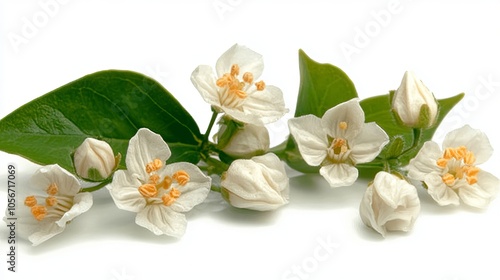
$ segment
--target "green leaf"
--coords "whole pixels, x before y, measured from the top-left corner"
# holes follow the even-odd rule
[[[390,99],[389,94],[376,96],[362,100],[360,104],[365,113],[365,122],[375,122],[386,131],[392,141],[384,148],[378,158],[387,159],[398,157],[399,155],[394,154],[394,150],[391,150],[394,144],[395,139],[401,139],[405,142],[404,149],[410,149],[413,143],[414,130],[399,124],[391,110]],[[403,166],[408,164],[409,160],[415,156],[425,142],[431,140],[437,128],[449,111],[463,98],[464,94],[462,93],[449,98],[437,100],[439,104],[439,110],[435,125],[426,129],[422,129],[419,141],[414,149],[405,153],[404,156],[399,158],[399,164]]]
[[[341,103],[358,97],[355,86],[346,73],[336,66],[326,63],[325,64],[316,62],[306,55],[304,51],[299,50],[300,85],[295,113],[295,117],[311,114],[321,118],[327,110]],[[318,172],[319,167],[311,167],[303,160],[291,136],[290,135],[285,154],[285,159],[289,166],[299,171],[308,173],[311,172]]]
[[[327,63],[324,64],[316,62],[306,55],[304,51],[299,50],[300,85],[295,113],[295,117],[311,114],[321,117],[329,109],[341,103],[349,100],[358,97],[354,84],[347,75],[347,74],[337,67]]]
[[[74,172],[71,155],[78,146],[88,137],[104,140],[110,144],[115,153],[126,155],[129,140],[139,128],[146,127],[162,136],[169,145],[172,151],[171,161],[183,160],[195,163],[199,161],[197,150],[202,137],[196,123],[192,117],[170,93],[157,82],[146,76],[135,72],[115,70],[108,70],[90,74],[52,91],[20,107],[0,121],[0,150],[21,156],[41,165],[57,163],[67,170]]]

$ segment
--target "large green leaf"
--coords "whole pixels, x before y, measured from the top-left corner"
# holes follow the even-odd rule
[[[306,55],[304,51],[299,50],[300,85],[295,113],[295,117],[311,114],[321,118],[327,110],[341,103],[349,100],[358,96],[354,85],[346,73],[336,66],[326,63],[325,64],[316,62]],[[285,159],[289,166],[301,172],[318,172],[318,167],[310,167],[302,158],[294,141],[290,135],[285,154]]]
[[[192,117],[170,93],[157,82],[146,76],[129,71],[109,70],[90,74],[52,91],[20,107],[0,121],[0,150],[21,156],[41,165],[57,163],[70,171],[74,172],[71,155],[87,136],[100,139],[109,143],[115,152],[125,156],[129,139],[142,127],[146,127],[161,135],[170,146],[172,153],[171,161],[187,161],[195,163],[199,161],[198,145],[202,137],[196,123]]]
[[[324,64],[316,62],[306,55],[304,51],[299,50],[300,86],[295,113],[295,117],[311,114],[321,117],[329,109],[340,103],[347,101],[358,96],[354,85],[346,73],[336,66],[326,63]]]

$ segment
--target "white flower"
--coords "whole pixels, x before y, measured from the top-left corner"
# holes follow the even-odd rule
[[[442,145],[443,150],[440,149],[437,143],[430,141],[426,142],[414,159],[411,160],[408,167],[409,171],[408,175],[413,179],[423,181],[428,190],[428,192],[439,205],[458,205],[460,198],[465,204],[479,208],[485,208],[496,195],[498,191],[500,182],[498,178],[476,166],[487,161],[493,152],[493,149],[486,135],[479,130],[473,129],[470,126],[466,125],[461,128],[455,130],[448,133],[445,138]]]
[[[253,157],[252,159],[242,159],[236,160],[232,163],[227,171],[222,177],[221,183],[223,196],[229,203],[235,207],[263,211],[274,210],[288,203],[289,191],[289,180],[286,174],[283,164],[275,154],[271,153],[265,155]]]
[[[438,110],[438,104],[434,96],[424,84],[415,76],[413,72],[407,71],[405,73],[400,86],[394,94],[392,102],[392,108],[394,112],[403,123],[405,125],[409,127],[420,128],[424,128],[432,126],[436,121]]]
[[[384,236],[387,231],[408,231],[412,229],[414,223],[420,212],[420,203],[417,192],[414,186],[410,184],[406,181],[386,172],[380,171],[375,177],[373,182],[369,184],[360,205],[360,215],[364,223]]]
[[[111,146],[106,142],[92,138],[86,138],[82,144],[77,148],[73,156],[74,164],[77,174],[84,179],[89,179],[95,181],[100,181],[109,177],[112,173],[116,166],[116,159],[113,153]]]
[[[242,128],[238,128],[229,140],[229,142],[221,148],[223,152],[233,157],[242,158],[249,158],[253,156],[267,152],[270,146],[270,140],[267,128],[264,126],[249,124],[243,124]],[[227,128],[225,124],[221,124],[218,134],[218,138],[221,138]]]
[[[148,229],[158,236],[163,234],[176,237],[180,237],[184,234],[187,223],[184,213],[188,211],[205,200],[209,192],[211,184],[211,179],[202,173],[198,167],[189,163],[181,162],[164,165],[165,161],[170,157],[171,153],[169,148],[160,135],[156,134],[145,128],[141,128],[135,136],[131,138],[127,152],[126,159],[127,170],[119,170],[115,172],[112,183],[107,186],[114,201],[118,208],[137,213],[136,220],[137,224]]]
[[[79,181],[71,174],[57,165],[51,165],[42,167],[33,175],[29,189],[32,193],[24,199],[24,205],[18,205],[18,231],[20,236],[29,240],[35,246],[45,241],[62,232],[68,223],[81,214],[89,210],[93,203],[92,194],[87,192],[80,193],[81,187]],[[7,222],[6,218],[3,219]]]
[[[352,100],[342,103],[328,110],[321,119],[313,115],[307,115],[289,120],[289,127],[304,160],[311,166],[321,166],[320,173],[329,183],[331,187],[335,187],[352,185],[358,177],[358,171],[354,166],[359,163],[364,163],[372,161],[389,141],[388,134],[375,123],[365,123],[364,113],[357,99]]]
[[[216,67],[216,73],[214,73],[211,67],[206,65],[201,65],[195,69],[191,76],[191,80],[202,96],[204,100],[220,111],[222,111],[239,122],[257,124],[264,124],[276,121],[288,111],[285,107],[284,102],[283,95],[280,89],[274,86],[265,84],[262,80],[257,81],[263,70],[263,61],[261,55],[245,47],[236,44],[229,49],[217,60]]]

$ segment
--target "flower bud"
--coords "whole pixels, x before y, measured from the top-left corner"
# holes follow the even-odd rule
[[[413,72],[407,71],[405,74],[399,87],[395,92],[392,101],[392,109],[396,116],[396,117],[403,125],[414,128],[427,128],[434,125],[438,114],[438,104],[434,96],[424,84],[415,76]]]
[[[91,138],[86,138],[82,144],[77,148],[73,156],[74,164],[77,174],[82,178],[94,181],[101,181],[110,176],[115,168],[117,163],[117,161],[113,153],[111,146],[106,142]]]
[[[360,215],[363,222],[368,226],[372,228],[385,237],[386,231],[410,231],[420,211],[420,203],[417,192],[415,187],[403,179],[389,173],[381,171],[375,177],[374,181],[370,183],[365,193],[360,205]]]
[[[289,191],[289,180],[286,174],[283,164],[275,154],[270,153],[265,155],[254,157],[251,159],[239,159],[234,161],[230,166],[226,173],[222,176],[221,185],[221,191],[224,198],[233,206],[239,208],[243,208],[261,211],[265,211],[274,210],[288,203]]]
[[[270,146],[270,142],[268,130],[265,126],[250,124],[245,124],[233,130],[231,135],[227,135],[228,131],[228,125],[224,124],[221,124],[217,136],[218,140],[221,140],[225,137],[229,137],[222,147],[220,147],[223,152],[232,157],[239,158],[250,158],[257,155],[261,155],[267,152]],[[222,140],[218,143],[222,144]]]

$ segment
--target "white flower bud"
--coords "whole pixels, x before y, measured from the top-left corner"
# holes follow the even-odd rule
[[[360,215],[363,222],[368,226],[372,228],[384,236],[387,231],[410,231],[420,211],[420,203],[417,192],[415,187],[403,179],[397,177],[389,173],[381,171],[375,177],[374,181],[370,183],[365,193],[360,205]]]
[[[92,138],[86,138],[82,144],[77,148],[73,156],[74,164],[77,173],[80,177],[94,181],[100,181],[109,177],[112,173],[116,166],[116,160],[111,147],[108,143]]]
[[[267,152],[270,146],[270,140],[267,128],[264,126],[249,124],[244,124],[244,126],[236,130],[227,143],[221,150],[230,156],[237,158],[250,158],[254,156],[263,154]],[[218,133],[218,137],[221,138],[228,126],[221,124],[220,129]]]
[[[398,119],[406,126],[414,128],[426,128],[434,125],[437,117],[438,109],[438,104],[433,94],[411,71],[407,71],[404,75],[401,84],[394,94],[392,102],[392,108]]]
[[[271,153],[265,155],[254,157],[248,160],[244,159],[235,160],[223,176],[221,183],[221,190],[224,198],[234,207],[263,211],[274,210],[288,203],[289,191],[289,180],[286,174],[283,164],[275,154]]]

